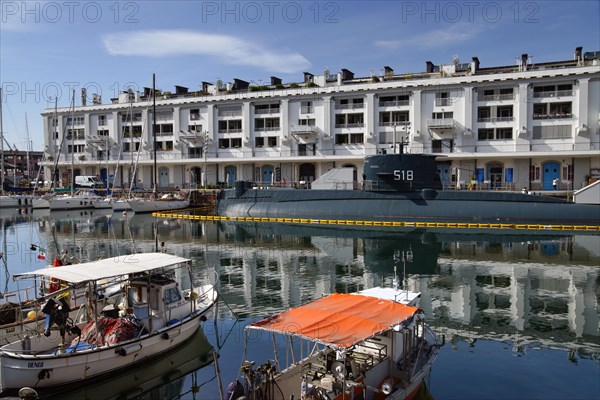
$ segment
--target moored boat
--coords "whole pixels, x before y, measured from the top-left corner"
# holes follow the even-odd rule
[[[135,198],[127,200],[130,209],[137,213],[145,213],[183,209],[188,207],[190,203],[189,199],[175,197],[169,194],[165,194],[159,198]]]
[[[248,351],[248,338],[251,334],[254,342],[258,332],[266,332],[273,338],[274,364],[268,362],[255,368],[252,361],[245,361],[241,368],[245,385],[237,381],[229,387],[229,398],[267,399],[282,398],[348,399],[352,398],[375,399],[410,399],[414,397],[426,378],[439,351],[441,344],[434,332],[425,324],[423,312],[417,307],[403,304],[403,296],[396,297],[396,289],[378,288],[378,292],[347,294],[333,294],[246,326],[246,351]],[[291,363],[283,365],[280,355]],[[408,298],[415,299],[419,294],[409,294]]]
[[[141,253],[57,268],[46,268],[14,275],[15,280],[34,279],[58,279],[74,291],[80,288],[87,288],[88,311],[94,318],[89,322],[77,322],[78,318],[72,319],[67,316],[69,310],[68,303],[59,299],[48,300],[42,309],[50,321],[50,328],[35,336],[26,336],[0,348],[0,387],[2,391],[18,389],[24,387],[49,388],[78,383],[84,380],[98,378],[108,373],[143,362],[168,351],[175,346],[182,344],[196,332],[200,324],[217,300],[217,293],[212,284],[182,289],[176,267],[181,267],[191,273],[191,260],[163,253]],[[121,288],[121,297],[111,294],[113,299],[120,299],[100,310],[94,308],[96,288],[107,281],[114,287]]]
[[[81,190],[76,193],[68,195],[55,195],[49,199],[49,206],[50,210],[64,210],[87,209],[95,208],[93,203],[104,199],[92,191],[86,190]]]

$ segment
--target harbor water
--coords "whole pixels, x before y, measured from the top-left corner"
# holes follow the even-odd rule
[[[25,213],[2,209],[0,214],[2,265],[0,288],[3,294],[17,288],[10,275],[43,267],[64,251],[81,261],[159,250],[192,259],[197,280],[215,283],[222,297],[214,316],[188,344],[154,361],[83,387],[66,388],[56,399],[220,399],[219,381],[224,388],[237,377],[244,357],[263,363],[269,355],[269,337],[254,337],[245,356],[244,325],[333,292],[351,292],[379,285],[391,286],[395,277],[410,290],[422,292],[419,306],[425,311],[430,325],[445,342],[420,398],[428,399],[600,399],[600,234],[570,231],[534,232],[369,227],[355,229],[259,222],[203,221],[115,213],[99,210]]]

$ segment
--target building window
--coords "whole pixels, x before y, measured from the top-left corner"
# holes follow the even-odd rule
[[[395,107],[409,105],[409,96],[407,93],[406,95],[388,96],[384,96],[380,97],[379,102],[379,106],[382,107]]]
[[[489,122],[491,118],[491,107],[478,107],[478,122]]]
[[[191,109],[190,112],[190,120],[199,120],[200,118],[200,110],[198,109]]]
[[[277,145],[277,137],[268,137],[268,146],[271,147],[276,147]]]
[[[315,126],[316,124],[316,120],[313,118],[305,118],[303,119],[299,119],[298,121],[298,125],[303,126]]]
[[[107,116],[105,115],[99,115],[98,118],[98,126],[106,126],[107,122]]]
[[[303,114],[307,114],[312,113],[314,112],[313,107],[313,102],[311,101],[304,101],[302,102],[301,103],[301,108],[300,113]]]
[[[161,125],[157,125],[157,134],[159,135],[168,136],[173,134],[173,124],[159,124]]]
[[[360,133],[355,133],[357,134],[350,134],[350,143],[353,144],[360,144],[364,143],[364,134]]]
[[[255,121],[255,131],[275,131],[280,129],[280,119],[278,118],[256,118]]]
[[[379,126],[387,126],[402,125],[406,125],[409,121],[409,111],[386,111],[379,113]]]
[[[255,147],[263,147],[264,145],[264,138],[262,137],[256,137],[255,140]]]
[[[572,137],[572,125],[552,125],[550,126],[534,126],[532,136],[533,139],[563,139]]]
[[[280,107],[279,103],[273,103],[269,104],[259,104],[255,105],[254,109],[254,113],[257,114],[276,114],[280,112]]]
[[[432,115],[432,119],[452,119],[453,117],[453,112],[433,112]]]
[[[173,150],[173,141],[157,141],[156,144],[156,150],[159,151],[169,151]]]
[[[134,137],[141,137],[142,133],[142,126],[140,125],[137,125],[133,126],[125,126],[123,129],[123,135],[125,138]],[[133,134],[130,133],[133,132]]]
[[[478,129],[478,140],[493,140],[494,138],[494,129],[486,128],[480,128],[482,129]]]
[[[242,121],[240,120],[221,120],[223,121],[219,121],[218,129],[219,129],[218,133],[238,133],[242,131]]]
[[[124,122],[141,122],[142,118],[142,113],[140,112],[136,112],[138,113],[130,113],[122,114],[121,117],[121,121]]]
[[[346,134],[336,134],[335,137],[335,144],[338,145],[343,145],[348,144],[349,140],[348,135]]]
[[[104,137],[109,136],[109,130],[105,129],[101,129],[97,130],[97,132],[98,137],[99,136],[103,136]]]
[[[512,128],[497,128],[496,131],[496,139],[499,140],[507,140],[512,139]]]
[[[532,164],[531,166],[530,164],[529,176],[529,180],[532,181],[539,181],[540,179],[540,167]]]
[[[229,148],[230,142],[230,140],[228,139],[219,139],[218,144],[219,142],[219,148],[225,149],[223,148]]]
[[[448,92],[438,92],[440,93],[436,93],[435,105],[438,106],[450,106],[451,104],[451,100]]]
[[[236,148],[240,148],[242,144],[242,139],[240,138],[232,138],[231,141],[231,147]]]
[[[232,106],[219,106],[218,109],[218,116],[224,117],[229,116],[238,116],[242,115],[242,106],[240,105],[236,105]]]
[[[80,125],[84,125],[85,116],[76,116],[74,117],[68,117],[67,120],[67,126]]]

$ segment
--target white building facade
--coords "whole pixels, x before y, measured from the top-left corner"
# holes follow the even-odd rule
[[[232,84],[202,83],[202,90],[192,92],[178,85],[174,93],[157,91],[155,116],[151,88],[142,93],[127,91],[105,105],[95,95],[92,103],[73,108],[49,109],[43,111],[48,178],[56,164],[59,185],[68,186],[72,167],[76,175],[112,176],[118,186],[129,187],[132,177],[136,186],[151,188],[154,184],[154,151],[156,147],[157,188],[229,187],[237,180],[249,180],[261,185],[282,185],[308,184],[335,167],[354,167],[356,187],[362,183],[363,158],[367,155],[398,151],[402,142],[405,152],[438,154],[440,174],[446,188],[551,191],[553,180],[558,177],[560,190],[577,190],[600,176],[600,52],[583,52],[578,47],[572,60],[533,64],[525,53],[514,65],[480,69],[477,57],[463,65],[458,60],[446,65],[426,64],[426,72],[415,74],[397,74],[386,66],[378,76],[355,78],[349,70],[316,76],[306,72],[302,83],[283,84],[274,76],[269,86],[255,86],[237,79]],[[156,118],[155,136],[151,127]]]

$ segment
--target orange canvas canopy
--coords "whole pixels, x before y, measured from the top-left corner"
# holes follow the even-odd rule
[[[296,307],[275,316],[259,321],[248,326],[249,329],[259,329],[291,336],[296,336],[341,348],[347,348],[386,330],[412,317],[420,309],[388,300],[367,296],[351,294],[333,294],[302,306]]]

